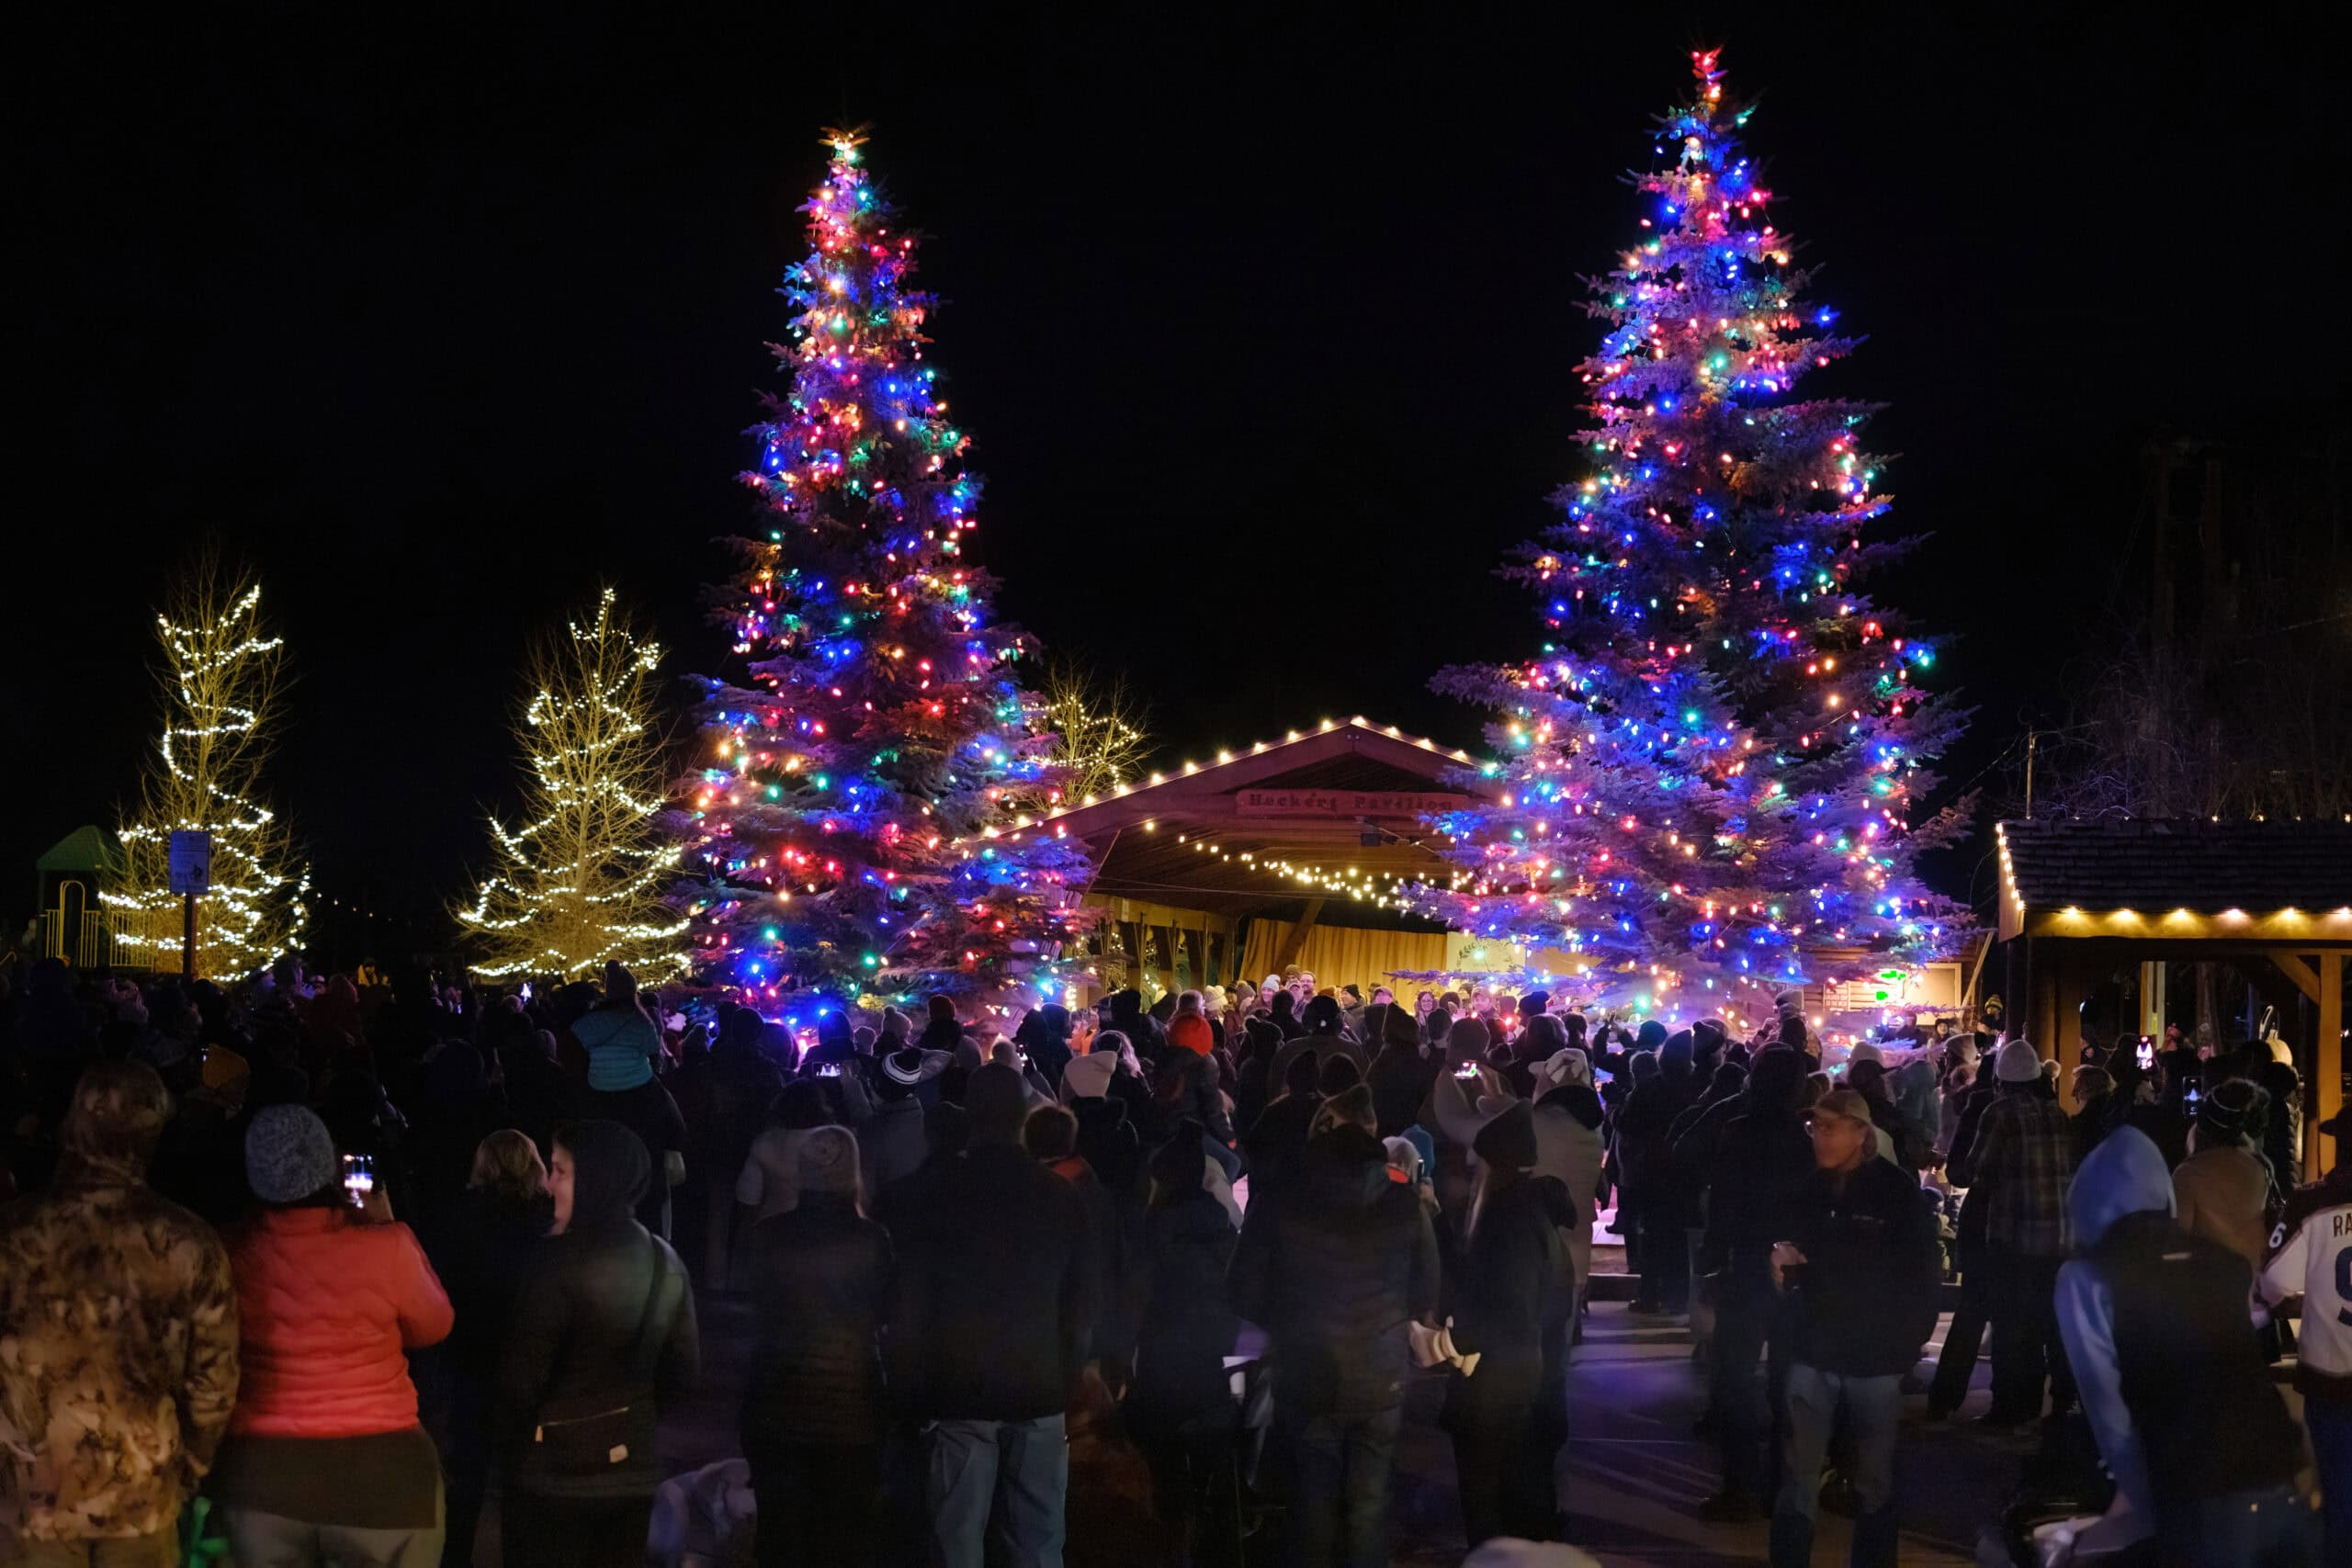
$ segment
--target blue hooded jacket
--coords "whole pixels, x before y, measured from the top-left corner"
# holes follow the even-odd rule
[[[2055,1288],[2055,1313],[2082,1402],[2101,1454],[2119,1488],[2141,1520],[2154,1519],[2154,1502],[2144,1451],[2122,1395],[2120,1369],[2115,1342],[2113,1304],[2107,1283],[2095,1266],[2079,1257],[2062,1266]],[[2096,1247],[2117,1222],[2131,1214],[2146,1212],[2173,1213],[2175,1201],[2170,1172],[2158,1147],[2138,1129],[2125,1126],[2108,1135],[2082,1162],[2069,1188],[2068,1201],[2076,1248],[2085,1252]]]

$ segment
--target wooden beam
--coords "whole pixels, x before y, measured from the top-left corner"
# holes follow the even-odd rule
[[[2295,954],[2282,950],[2268,953],[2273,964],[2310,999],[2316,1003],[2323,1000],[2321,980],[2318,972]]]
[[[1272,968],[1279,974],[1288,969],[1295,961],[1307,935],[1318,919],[1325,900],[1317,897],[1306,901],[1300,919],[1292,924],[1278,952]]]
[[[2289,909],[2204,913],[2184,909],[2156,910],[2027,908],[2017,921],[2025,934],[2075,938],[2120,937],[2140,940],[2213,940],[2287,943],[2304,949],[2352,942],[2352,905],[2316,912]]]
[[[2345,1101],[2343,1090],[2345,1012],[2344,1006],[2345,959],[2342,953],[2331,951],[2319,954],[2318,1038],[2314,1059],[2315,1093],[2306,1094],[2304,1124],[2304,1167],[2307,1179],[2316,1181],[2324,1173],[2323,1150],[2327,1140],[2315,1130],[2318,1123],[2342,1112]]]

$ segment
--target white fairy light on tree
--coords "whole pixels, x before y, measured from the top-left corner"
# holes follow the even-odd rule
[[[563,637],[544,641],[533,651],[529,683],[535,690],[515,729],[530,773],[527,825],[511,831],[494,816],[490,820],[496,864],[470,905],[453,909],[475,953],[474,972],[488,976],[526,975],[594,976],[606,961],[618,960],[646,980],[667,978],[684,970],[685,923],[662,899],[676,874],[680,846],[664,840],[653,818],[665,807],[661,746],[650,719],[660,646],[639,637],[606,587],[590,624],[568,623]]]
[[[258,582],[207,555],[175,585],[156,623],[164,657],[158,674],[164,694],[164,722],[156,761],[146,772],[139,817],[118,829],[123,852],[123,886],[101,896],[115,919],[114,944],[130,959],[176,969],[183,942],[182,897],[169,889],[169,834],[175,830],[204,830],[212,838],[209,889],[198,902],[196,964],[199,976],[247,974],[301,943],[306,920],[307,872],[297,871],[287,828],[258,797],[259,778],[270,750],[270,726],[277,716],[284,644],[260,625]]]

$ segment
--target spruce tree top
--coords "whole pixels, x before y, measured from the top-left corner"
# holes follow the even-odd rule
[[[1579,367],[1593,424],[1578,437],[1588,473],[1555,496],[1562,517],[1507,569],[1536,589],[1546,635],[1541,657],[1514,667],[1447,671],[1439,686],[1500,711],[1487,777],[1506,804],[1442,819],[1464,874],[1421,907],[1460,926],[1599,961],[1591,990],[1618,997],[1685,988],[1768,991],[1815,975],[1807,953],[1831,948],[1922,957],[1951,942],[1953,908],[1916,882],[1915,854],[1957,827],[1948,817],[1915,830],[1908,818],[1934,779],[1924,770],[1959,719],[1917,683],[1933,653],[1860,585],[1899,545],[1871,536],[1889,503],[1860,436],[1871,404],[1794,396],[1799,380],[1852,351],[1831,310],[1810,303],[1792,240],[1770,220],[1770,194],[1736,135],[1750,111],[1725,103],[1716,54],[1694,54],[1695,96],[1659,121],[1657,167],[1629,177],[1644,199],[1640,238],[1592,288],[1589,309],[1606,327],[1599,350]]]
[[[1019,830],[1023,815],[1059,797],[1012,669],[1025,640],[990,614],[991,580],[965,559],[980,487],[923,353],[932,297],[910,286],[917,237],[900,229],[864,165],[859,134],[830,131],[831,166],[807,206],[812,253],[789,273],[782,291],[796,308],[789,344],[773,346],[792,384],[752,433],[758,456],[745,480],[760,499],[766,537],[738,542],[741,570],[713,600],[747,666],[745,684],[709,682],[700,771],[687,783],[688,862],[708,880],[681,890],[697,909],[699,956],[713,978],[764,998],[912,999],[929,991],[995,996],[1017,986],[1050,987],[1055,944],[1074,927],[1070,876],[1083,858],[1067,842]]]

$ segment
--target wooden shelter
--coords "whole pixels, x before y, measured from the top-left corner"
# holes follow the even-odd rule
[[[1442,956],[1444,929],[1383,902],[1400,882],[1452,874],[1423,817],[1470,804],[1455,775],[1470,756],[1358,716],[1227,753],[1054,814],[1046,823],[1085,841],[1099,863],[1085,901],[1102,909],[1127,961],[1125,974],[1132,983],[1148,965],[1165,986],[1233,983],[1243,976],[1245,936],[1253,939],[1252,960],[1276,969],[1297,959],[1321,931],[1327,952],[1332,931],[1412,933],[1441,944],[1363,944],[1364,953],[1425,950]]]
[[[2346,954],[2352,953],[2352,822],[2008,822],[1996,826],[2001,874],[1999,934],[2010,946],[2014,1016],[2024,1022],[2028,1038],[2056,1051],[2064,1082],[2080,1056],[2079,1009],[2120,976],[2135,994],[2138,1027],[2115,1032],[2161,1034],[2169,1018],[2168,973],[2173,963],[2226,961],[2282,1002],[2309,1001],[2279,1010],[2305,1087],[2305,1168],[2315,1177],[2323,1164],[2322,1139],[2308,1130],[2344,1106]]]

